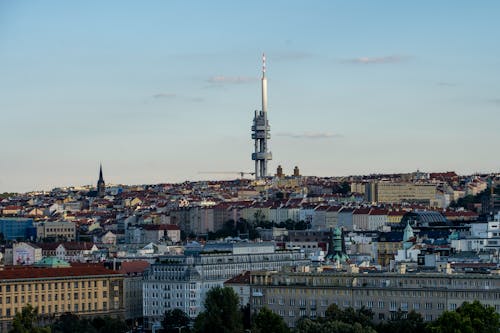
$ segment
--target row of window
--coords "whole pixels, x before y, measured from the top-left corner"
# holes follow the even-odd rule
[[[54,306],[50,305],[47,306],[43,305],[39,307],[40,314],[45,314],[62,313],[67,311],[78,312],[92,311],[101,310],[106,311],[108,308],[108,303],[103,301],[102,305],[102,309],[98,308],[98,302],[92,303],[88,303],[82,303],[78,304],[76,303],[72,305],[70,304],[55,304]],[[0,317],[10,317],[22,309],[16,307],[12,308],[8,307],[4,309],[0,307]]]
[[[39,294],[34,295],[30,295],[24,296],[26,295],[5,296],[5,304],[11,304],[12,303],[16,304],[20,301],[21,304],[25,303],[26,298],[29,304],[34,300],[35,303],[41,302],[45,302],[45,300],[49,301],[49,302],[53,300],[56,301],[60,300],[64,302],[66,294],[62,293],[60,294],[45,294],[37,295]],[[78,300],[80,296],[82,300],[86,298],[86,295],[83,291],[80,295],[76,291],[71,299],[72,294],[67,292],[67,300],[72,300]],[[98,298],[98,292],[96,291],[94,292],[87,292],[87,298],[89,299],[94,298]],[[107,291],[102,291],[102,297],[107,299],[108,295]],[[0,307],[3,303],[4,297],[0,295]]]
[[[73,288],[85,288],[85,284],[89,288],[96,288],[98,285],[98,281],[84,281],[66,282],[45,283],[31,284],[14,284],[12,285],[8,284],[4,285],[0,285],[0,292],[9,292],[13,291],[15,292],[22,291],[20,292],[29,291],[37,291],[52,290],[65,289],[65,285],[69,290],[73,285]],[[102,287],[107,287],[107,281],[103,280],[101,284]]]

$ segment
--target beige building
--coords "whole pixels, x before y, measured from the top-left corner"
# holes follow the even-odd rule
[[[436,196],[436,184],[426,183],[396,182],[383,181],[381,182],[376,182],[367,184],[368,191],[365,192],[365,194],[367,201],[379,203],[391,203],[412,202],[425,203],[429,204],[435,200]]]
[[[364,306],[374,312],[374,321],[390,320],[399,310],[406,312],[413,310],[422,314],[425,321],[435,320],[444,310],[454,310],[465,301],[479,300],[483,304],[491,305],[500,313],[500,275],[425,273],[410,273],[406,274],[384,273],[361,274],[323,271],[311,273],[278,272],[252,272],[250,279],[251,295],[250,303],[252,313],[265,306],[282,317],[289,326],[293,327],[298,319],[304,316],[312,318],[323,316],[329,305],[335,304],[342,308],[352,307],[358,309]]]
[[[117,272],[109,270],[102,265],[88,264],[75,264],[70,266],[68,263],[55,258],[47,258],[35,266],[7,266],[0,271],[0,332],[7,332],[16,312],[20,312],[24,306],[30,304],[38,309],[39,314],[44,318],[48,319],[66,312],[71,312],[80,316],[98,316],[107,315],[123,317],[124,312],[123,295],[123,275]]]
[[[41,222],[36,225],[37,233],[37,238],[40,242],[45,239],[50,238],[68,241],[74,241],[76,236],[76,228],[75,223],[68,221],[56,221],[52,222]]]

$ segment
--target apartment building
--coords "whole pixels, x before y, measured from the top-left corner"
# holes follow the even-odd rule
[[[160,322],[166,310],[179,308],[186,312],[191,318],[195,318],[203,308],[203,302],[206,292],[213,287],[222,286],[224,282],[244,271],[253,270],[278,270],[286,266],[305,265],[310,264],[310,260],[306,259],[304,254],[299,251],[275,250],[274,243],[267,242],[257,243],[208,243],[205,247],[187,246],[183,255],[162,256],[158,262],[151,265],[149,269],[144,273],[143,290],[143,313],[146,327],[150,328],[154,324]]]
[[[251,272],[250,281],[251,292],[250,303],[252,313],[265,306],[282,317],[289,326],[294,327],[297,320],[304,316],[314,318],[323,316],[329,305],[335,304],[342,308],[352,307],[358,309],[364,306],[374,312],[374,320],[379,321],[390,319],[400,310],[406,312],[413,310],[422,314],[425,321],[435,320],[443,311],[456,309],[465,301],[479,300],[483,304],[492,305],[500,314],[500,274],[456,274],[434,273],[371,273],[363,274],[332,271],[297,273],[293,272],[261,272]]]
[[[30,304],[38,308],[39,313],[42,317],[49,318],[60,315],[65,312],[71,312],[80,316],[98,316],[102,315],[123,316],[124,309],[123,298],[123,275],[117,272],[109,270],[98,264],[71,264],[55,258],[46,258],[33,266],[7,266],[0,270],[0,332],[7,332],[11,324],[16,312],[20,312],[24,306]]]

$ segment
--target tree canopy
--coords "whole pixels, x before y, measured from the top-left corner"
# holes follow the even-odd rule
[[[429,324],[430,331],[434,333],[472,333],[476,332],[489,333],[498,333],[500,326],[500,316],[492,306],[484,305],[477,300],[471,303],[465,302],[455,311],[446,311],[442,313],[437,320]]]
[[[162,322],[163,329],[165,333],[177,333],[180,327],[183,332],[188,332],[189,328],[190,318],[185,312],[180,309],[174,309],[172,310],[167,310],[164,315]]]
[[[38,309],[29,304],[22,308],[21,312],[17,312],[14,317],[11,330],[10,329],[9,333],[51,333],[50,328],[46,327],[40,327],[37,325],[39,317],[38,314]]]
[[[266,307],[264,307],[254,316],[253,321],[252,332],[257,332],[264,333],[268,332],[279,333],[287,333],[290,331],[288,327],[282,317],[276,314]]]
[[[232,288],[226,287],[215,287],[208,291],[204,303],[205,311],[199,314],[196,319],[194,328],[196,332],[215,333],[234,333],[243,331],[242,319],[242,314],[239,308],[239,300],[238,295],[234,292]]]

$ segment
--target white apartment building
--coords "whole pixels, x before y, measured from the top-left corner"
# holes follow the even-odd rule
[[[236,276],[244,271],[251,270],[278,270],[286,266],[305,265],[311,262],[299,251],[276,251],[274,243],[269,242],[255,243],[210,243],[204,246],[187,246],[183,255],[162,256],[158,263],[152,264],[149,269],[144,275],[143,288],[143,312],[146,327],[150,328],[161,321],[166,310],[178,308],[182,310],[192,318],[196,317],[203,308],[203,302],[207,291],[216,286],[222,286],[225,281]]]

